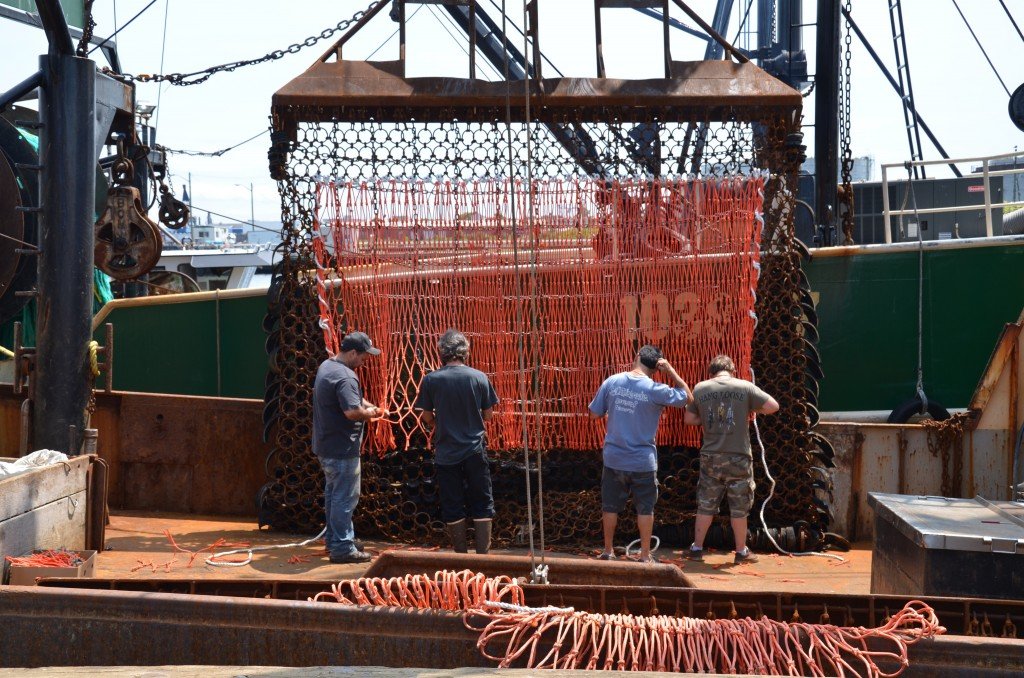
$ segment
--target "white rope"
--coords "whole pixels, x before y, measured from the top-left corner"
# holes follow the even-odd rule
[[[635,539],[625,547],[625,555],[628,557],[634,546],[636,546],[639,554],[641,539]],[[653,534],[651,538],[652,542],[650,550],[651,554],[655,553],[660,546],[660,538]]]
[[[761,524],[768,539],[777,551],[785,555],[794,556],[816,556],[834,559],[843,562],[847,561],[840,556],[817,551],[799,552],[790,552],[782,548],[773,537],[766,523],[765,514],[766,507],[774,494],[776,482],[769,470],[766,453],[760,433],[756,413],[753,421],[757,443],[760,451],[765,474],[770,483],[769,492],[761,506],[759,515]],[[750,373],[752,382],[756,384],[754,371],[751,366]]]
[[[562,608],[553,606],[535,607],[524,606],[498,601],[484,601],[484,607],[496,608],[507,611],[525,613],[549,612],[574,613],[575,609],[571,607],[566,607]]]
[[[217,567],[242,567],[248,565],[252,562],[254,553],[259,552],[292,548],[301,548],[309,545],[324,537],[327,528],[326,527],[317,535],[301,542],[235,549],[216,553],[213,554],[204,561],[206,565]],[[216,559],[228,556],[234,555],[244,553],[248,554],[245,560],[241,561],[220,561]]]

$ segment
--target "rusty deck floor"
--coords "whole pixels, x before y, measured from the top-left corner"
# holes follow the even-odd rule
[[[302,548],[285,549],[256,553],[252,563],[242,567],[212,567],[203,562],[209,552],[201,552],[189,566],[190,554],[174,550],[166,533],[182,548],[191,551],[208,547],[219,539],[256,546],[303,541],[306,536],[259,530],[254,522],[238,518],[157,513],[124,512],[113,514],[106,533],[108,550],[97,555],[94,577],[112,579],[201,579],[205,578],[335,580],[361,576],[368,565],[338,565],[329,563],[321,543]],[[792,557],[764,554],[759,563],[733,568],[731,552],[708,553],[703,564],[680,560],[678,550],[657,553],[662,562],[679,566],[695,587],[708,590],[815,593],[868,594],[870,586],[871,553],[869,544],[862,544],[847,553],[835,552],[847,560],[843,562],[819,557]],[[374,555],[390,549],[407,550],[412,547],[365,539],[365,548]],[[555,551],[545,553],[550,558],[586,558],[584,554]],[[526,549],[508,549],[494,552],[526,556]]]

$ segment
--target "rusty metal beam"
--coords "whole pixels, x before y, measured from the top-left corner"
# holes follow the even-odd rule
[[[465,627],[460,613],[258,599],[218,598],[152,593],[55,589],[40,587],[0,587],[0,656],[5,667],[204,664],[209,665],[359,666],[376,665],[443,669],[492,665],[476,649],[477,634]],[[997,638],[937,637],[910,647],[910,665],[903,676],[1004,676],[1024,665],[1024,640]]]
[[[365,572],[366,577],[383,577],[400,576],[412,572],[433,572],[444,569],[458,570],[469,569],[490,576],[506,575],[517,576],[528,576],[531,570],[531,557],[491,554],[483,555],[442,552],[407,551],[395,551],[382,553]],[[639,577],[650,586],[691,586],[690,582],[677,567],[669,565],[640,565],[636,563],[624,562],[559,558],[546,558],[546,564],[550,567],[549,580],[562,584],[590,585],[594,586],[605,585],[611,581],[622,581]]]
[[[831,594],[702,590],[688,587],[644,585],[610,586],[605,579],[602,583],[533,585],[524,585],[527,605],[568,607],[600,613],[661,614],[705,618],[710,614],[723,619],[734,613],[755,618],[764,616],[781,621],[790,621],[796,612],[804,622],[819,623],[828,612],[830,623],[846,626],[880,626],[891,612],[902,607],[909,600],[906,596],[882,594]],[[206,596],[303,601],[329,589],[336,581],[284,579],[241,580],[237,579],[96,579],[50,578],[37,581],[40,587]],[[981,632],[980,621],[989,619],[995,636],[1011,635],[1006,619],[1018,629],[1024,630],[1024,601],[959,598],[929,597],[923,601],[932,606],[949,635],[969,637]],[[630,582],[638,579],[636,564],[619,563],[633,572]]]
[[[711,62],[672,62],[673,78],[638,80],[598,78],[553,78],[530,82],[530,105],[538,120],[581,111],[602,122],[609,106],[636,110],[634,114],[645,118],[652,109],[663,109],[676,119],[699,113],[700,118],[715,121],[734,114],[737,109],[776,110],[783,115],[800,109],[802,96],[751,63]],[[272,99],[276,115],[296,121],[362,120],[366,110],[373,110],[384,121],[403,121],[411,114],[457,115],[460,120],[489,120],[505,118],[507,83],[444,77],[402,78],[400,63],[339,61],[316,64],[280,89]],[[515,96],[511,101],[513,121],[524,119],[524,96]]]

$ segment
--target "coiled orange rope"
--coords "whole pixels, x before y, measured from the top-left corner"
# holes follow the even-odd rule
[[[921,601],[912,601],[878,628],[852,627],[759,619],[702,619],[662,615],[642,616],[580,612],[567,608],[524,608],[524,592],[515,580],[508,577],[491,578],[466,570],[381,579],[369,578],[343,581],[310,600],[333,600],[345,604],[464,611],[465,627],[481,633],[477,644],[482,654],[504,668],[657,671],[889,678],[899,675],[908,665],[908,647],[919,640],[944,633],[933,609]],[[895,671],[886,674],[877,663],[896,665]]]
[[[342,604],[391,606],[423,609],[464,610],[481,608],[486,602],[507,602],[521,606],[524,600],[522,589],[515,580],[506,576],[491,578],[466,570],[460,572],[448,571],[438,571],[432,576],[424,574],[390,578],[365,578],[342,581],[332,587],[331,591],[318,593],[311,601],[332,599]]]
[[[550,609],[507,611],[468,612],[466,626],[481,633],[478,645],[482,653],[503,668],[518,666],[536,669],[567,669],[693,672],[815,676],[865,676],[888,678],[901,674],[908,664],[908,647],[920,639],[944,633],[931,607],[919,601],[912,601],[880,627],[872,628],[782,622],[767,619],[702,619],[659,616],[613,615]],[[898,667],[892,674],[882,671],[876,662],[894,662]],[[891,646],[880,650],[874,641],[881,641]]]

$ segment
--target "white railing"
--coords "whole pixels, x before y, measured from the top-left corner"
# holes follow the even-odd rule
[[[1024,174],[1024,160],[1021,166],[1003,170],[990,170],[990,162],[1011,158],[1024,158],[1024,152],[1013,152],[999,155],[953,159],[948,160],[912,161],[908,163],[891,163],[882,165],[882,194],[885,231],[885,242],[890,245],[892,241],[891,217],[896,216],[932,214],[984,210],[987,237],[993,237],[992,210],[1010,206],[1024,206],[1024,201],[1005,201],[992,204],[991,197],[990,177]],[[977,162],[982,162],[982,172],[984,204],[946,207],[890,210],[888,170],[896,167],[905,171],[908,165],[913,166],[944,165]]]

